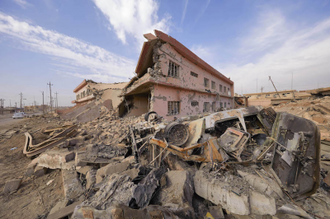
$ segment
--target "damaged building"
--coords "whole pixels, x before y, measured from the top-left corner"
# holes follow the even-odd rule
[[[188,115],[194,115],[209,112],[215,112],[221,109],[233,109],[234,82],[212,67],[175,39],[161,31],[155,30],[155,35],[150,33],[143,35],[148,41],[144,43],[135,71],[136,75],[124,88],[121,95],[124,99],[119,106],[119,116],[130,115],[138,116],[151,111],[155,111],[164,118],[171,120],[175,117],[180,117]]]
[[[119,96],[122,91],[122,90],[127,84],[127,82],[115,83],[99,83],[95,82],[92,80],[88,80],[84,79],[73,91],[75,93],[76,99],[71,103],[78,105],[80,105],[89,103],[94,100],[101,100],[110,102],[108,104],[110,108],[116,108],[121,100],[118,96]]]

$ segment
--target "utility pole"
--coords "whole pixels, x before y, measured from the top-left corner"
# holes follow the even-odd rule
[[[42,103],[43,115],[45,113],[44,108],[44,91],[40,92],[42,93]]]
[[[50,104],[51,110],[52,112],[53,104],[52,106],[53,101],[52,103],[52,97],[51,86],[53,86],[53,83],[52,85],[51,82],[47,83],[48,86],[49,84],[50,94]]]
[[[3,114],[4,106],[4,99],[0,99],[0,104],[1,114]]]
[[[291,90],[293,90],[293,73],[292,73],[291,86]]]
[[[57,95],[58,93],[56,91],[55,95],[56,93],[56,109],[58,109],[58,96]]]
[[[22,109],[22,104],[23,96],[22,92],[18,95],[20,95],[20,109]]]
[[[280,96],[271,78],[271,76],[269,76],[269,79],[273,85],[277,94],[278,94],[279,99],[280,97]]]

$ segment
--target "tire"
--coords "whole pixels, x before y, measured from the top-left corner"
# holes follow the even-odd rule
[[[153,115],[158,116],[158,115],[155,111],[151,111],[147,113],[146,112],[144,119],[145,117],[145,121],[149,122],[149,118],[151,115],[155,116]]]

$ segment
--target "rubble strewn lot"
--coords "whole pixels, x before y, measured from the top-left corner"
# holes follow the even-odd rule
[[[88,122],[79,122],[76,117],[64,120],[57,115],[49,114],[28,119],[0,131],[0,169],[0,188],[2,192],[0,198],[0,218],[188,218],[330,218],[330,131],[330,97],[323,97],[282,104],[273,108],[250,107],[219,112],[191,117],[180,118],[175,121],[165,121],[154,112],[138,117],[118,118],[115,111],[99,107],[98,117]]]

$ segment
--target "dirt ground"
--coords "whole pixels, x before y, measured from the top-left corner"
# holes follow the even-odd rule
[[[50,121],[31,118],[32,119],[26,118],[27,119],[14,120],[14,121],[1,126],[1,132],[8,130],[17,130],[17,134],[13,134],[11,138],[0,136],[0,201],[0,218],[27,218],[25,219],[41,218],[50,211],[57,201],[63,197],[61,172],[58,170],[49,171],[48,174],[38,178],[30,178],[24,177],[27,165],[32,161],[22,153],[25,142],[25,137],[24,132],[27,130],[32,133],[43,127],[52,126],[56,126],[57,121]],[[2,194],[5,183],[8,180],[22,178],[23,178],[20,188],[17,192],[10,194]]]

